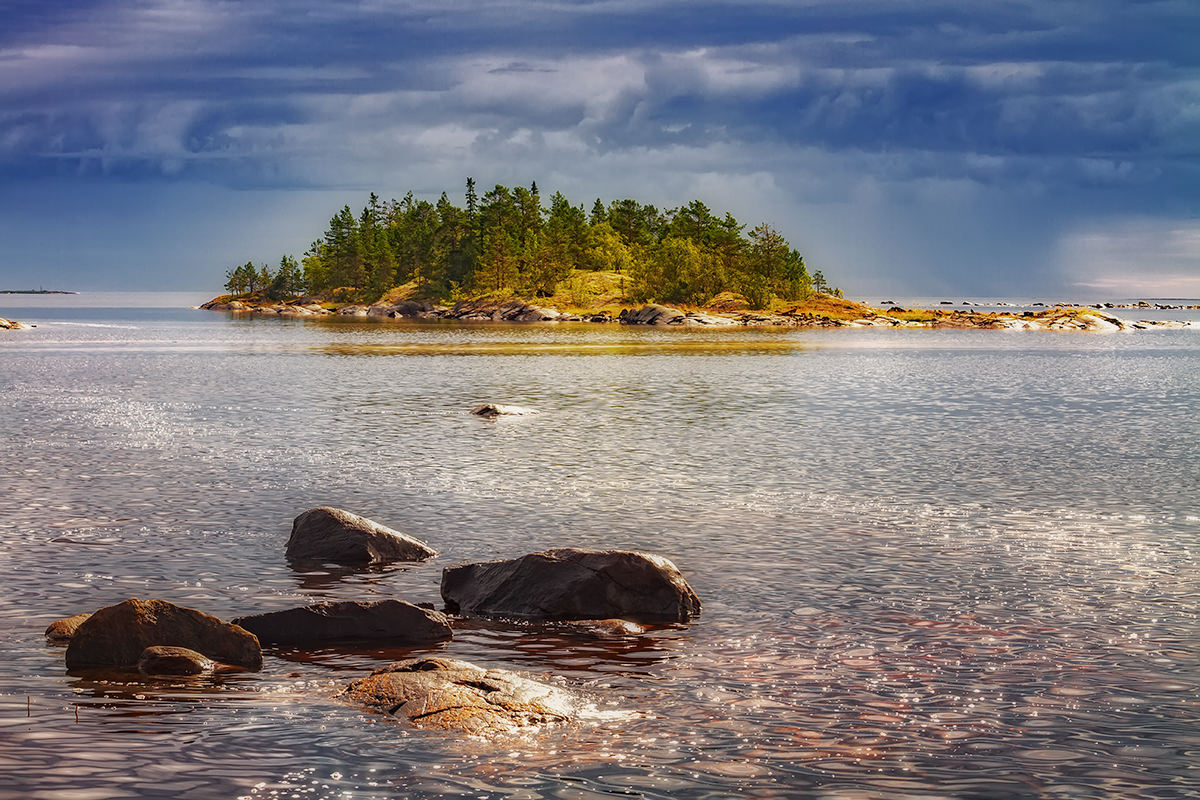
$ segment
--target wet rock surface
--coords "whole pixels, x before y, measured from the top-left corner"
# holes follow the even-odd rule
[[[147,675],[197,675],[212,672],[217,666],[216,662],[200,653],[185,647],[167,646],[152,646],[145,649],[139,657],[137,663],[138,671]]]
[[[341,695],[352,702],[405,720],[416,727],[481,735],[512,733],[526,727],[570,720],[575,716],[576,699],[566,690],[525,678],[507,670],[483,668],[460,660],[445,658],[425,658],[396,662],[350,684]]]
[[[45,638],[51,642],[66,643],[72,638],[79,626],[92,615],[88,613],[81,613],[52,622],[45,630]]]
[[[66,653],[67,669],[98,667],[135,667],[145,648],[160,645],[190,648],[213,660],[254,670],[262,667],[261,650],[257,638],[246,630],[199,611],[165,601],[132,599],[98,610],[79,626],[72,637]]]
[[[298,562],[329,562],[343,564],[364,564],[399,561],[417,561],[429,558],[437,554],[434,549],[417,539],[345,510],[329,507],[319,507],[306,511],[295,518],[286,549],[288,559]]]
[[[401,601],[389,599],[380,601],[323,602],[300,608],[236,618],[234,623],[255,634],[263,645],[292,645],[315,644],[333,641],[381,640],[397,644],[431,644],[451,639],[453,635],[449,620],[440,612]]]
[[[662,556],[631,551],[605,550],[555,549],[506,560],[444,568],[440,592],[448,610],[453,613],[538,620],[625,619],[638,622],[686,622],[700,613],[700,600],[674,564]]]

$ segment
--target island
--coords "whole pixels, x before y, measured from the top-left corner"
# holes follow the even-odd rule
[[[987,312],[971,309],[908,309],[893,305],[874,307],[845,299],[770,223],[761,223],[749,230],[730,213],[715,213],[699,199],[665,210],[628,198],[605,203],[597,197],[589,210],[556,191],[545,208],[536,181],[527,188],[498,185],[479,197],[473,178],[467,178],[464,206],[453,205],[444,191],[436,202],[418,199],[410,190],[403,199],[384,202],[374,192],[356,215],[348,205],[335,213],[322,237],[315,239],[299,259],[283,254],[277,267],[247,262],[225,272],[228,293],[205,304],[201,308],[263,315],[438,319],[516,322],[620,322],[626,324],[695,326],[884,327],[1098,330],[1120,330],[1141,325],[1115,317],[1098,304],[1087,308],[1062,303],[1035,311]]]
[[[39,289],[35,290],[0,290],[0,294],[38,295],[58,294],[63,295],[68,295],[79,294],[74,291],[52,290]]]

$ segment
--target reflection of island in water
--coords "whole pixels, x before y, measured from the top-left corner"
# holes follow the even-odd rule
[[[38,289],[36,290],[0,290],[0,294],[26,294],[33,295],[54,294],[73,295],[79,293],[74,291],[50,290]]]

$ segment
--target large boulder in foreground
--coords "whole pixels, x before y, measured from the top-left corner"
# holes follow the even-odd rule
[[[641,622],[686,622],[700,613],[700,601],[674,564],[662,556],[631,551],[556,549],[508,560],[444,568],[440,591],[449,612],[540,620],[625,619]]]
[[[299,645],[344,640],[385,640],[390,643],[422,645],[452,639],[452,629],[445,615],[437,611],[401,601],[389,599],[371,602],[323,602],[303,607],[237,618],[234,623],[255,634],[261,643],[267,645]]]
[[[565,690],[524,678],[506,670],[482,668],[463,661],[445,658],[425,658],[396,662],[350,684],[341,695],[355,703],[401,718],[420,728],[456,731],[477,735],[513,733],[524,727],[568,720],[575,716],[575,698]]]
[[[417,539],[341,509],[329,507],[319,507],[306,511],[295,518],[291,534],[286,547],[287,558],[294,561],[330,562],[344,564],[363,564],[381,562],[422,560],[437,555],[436,551]]]
[[[98,667],[135,668],[145,648],[160,645],[187,648],[198,652],[212,660],[253,670],[262,669],[261,649],[255,636],[241,627],[224,622],[213,616],[165,601],[132,599],[98,610],[78,627],[71,639],[66,652],[67,669]]]

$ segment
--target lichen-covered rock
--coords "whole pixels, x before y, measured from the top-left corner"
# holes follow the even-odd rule
[[[370,602],[324,602],[287,610],[237,618],[233,622],[255,634],[261,643],[267,645],[300,645],[342,640],[384,640],[390,643],[420,645],[431,644],[453,638],[452,629],[446,616],[440,612],[401,601],[390,599]]]
[[[440,590],[448,611],[485,616],[548,620],[607,619],[621,618],[641,622],[686,622],[700,613],[700,601],[674,564],[662,556],[631,551],[556,549],[508,560],[444,568]]]
[[[145,649],[139,657],[137,663],[138,670],[145,675],[198,675],[212,672],[218,666],[215,662],[203,654],[185,647],[167,646],[152,646]]]
[[[565,690],[525,678],[506,670],[482,668],[464,661],[445,658],[425,658],[396,662],[350,684],[342,694],[350,701],[403,719],[420,728],[456,731],[477,735],[512,733],[524,727],[569,720],[575,715],[576,702],[574,696]]]
[[[379,524],[369,519],[333,507],[319,507],[306,511],[295,518],[286,550],[287,557],[294,561],[330,562],[344,564],[364,564],[378,562],[425,560],[437,554],[431,547],[412,537]]]
[[[67,669],[95,667],[134,667],[145,649],[157,645],[167,645],[192,649],[213,660],[254,670],[262,669],[261,649],[255,636],[242,628],[202,612],[165,601],[132,599],[98,610],[79,626],[72,637],[66,653]]]
[[[89,613],[81,613],[72,616],[54,621],[45,629],[45,636],[48,641],[52,642],[65,643],[70,640],[79,626],[91,616]]]

